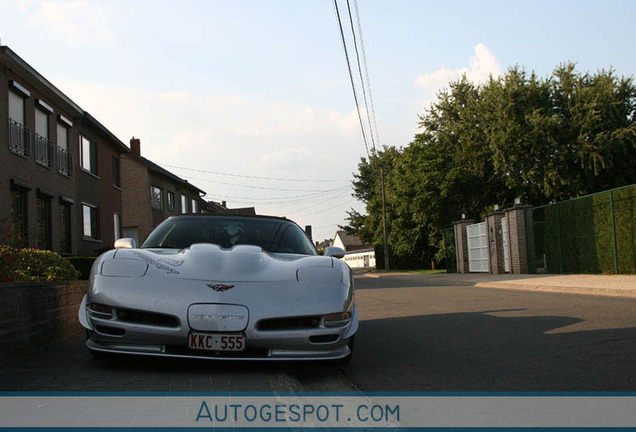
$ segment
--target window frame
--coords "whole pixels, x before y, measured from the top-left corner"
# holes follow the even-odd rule
[[[44,250],[52,250],[52,197],[38,193],[36,201],[36,211],[37,217],[36,221],[37,227],[37,244],[39,249]]]
[[[175,193],[171,191],[168,191],[167,194],[167,204],[168,210],[173,211],[177,210],[176,209],[176,202],[175,197],[176,199]]]
[[[80,134],[80,141],[79,145],[80,151],[80,167],[85,171],[97,176],[99,175],[98,170],[98,165],[97,146],[95,142],[89,139],[84,135]],[[86,159],[86,152],[88,148],[88,159]],[[84,165],[88,163],[88,167]]]
[[[151,206],[153,210],[164,210],[163,199],[163,189],[155,185],[151,185],[151,191],[150,189],[151,197]],[[155,192],[158,192],[158,196],[155,195]]]
[[[72,205],[71,203],[60,200],[59,206],[60,220],[59,228],[60,240],[60,252],[65,253],[72,253]]]
[[[121,166],[120,159],[116,156],[112,156],[112,178],[113,186],[118,187],[116,188],[121,188]]]
[[[28,233],[29,229],[28,218],[28,189],[17,187],[11,187],[10,210],[10,217],[12,236],[12,242],[20,245],[23,247],[28,247]],[[18,208],[14,206],[16,202],[15,199],[17,195],[19,201]]]
[[[84,238],[97,240],[101,239],[100,230],[99,212],[99,208],[90,204],[86,203],[82,203],[82,233]],[[87,209],[89,211],[88,220],[88,227],[90,231],[87,234],[87,217],[86,213]]]
[[[182,194],[181,197],[181,206],[180,210],[181,214],[187,214],[188,212],[188,198],[187,196]]]

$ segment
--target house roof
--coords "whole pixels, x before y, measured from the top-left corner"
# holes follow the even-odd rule
[[[364,244],[361,239],[357,236],[352,234],[348,234],[345,230],[337,231],[336,236],[340,237],[341,240],[344,246],[346,251],[351,251],[360,249],[364,249],[373,248],[373,246],[369,244]]]
[[[179,177],[167,170],[163,168],[154,162],[142,156],[138,155],[133,152],[130,152],[130,156],[133,157],[143,163],[151,171],[159,174],[169,178],[174,181],[181,184],[186,187],[195,190],[204,196],[206,192],[185,180]]]
[[[30,65],[7,46],[0,46],[0,61],[8,66],[21,76],[29,80],[31,84],[38,88],[42,91],[54,95],[58,103],[63,104],[65,109],[69,110],[72,114],[79,117],[83,114],[84,110],[61,91]]]
[[[18,55],[7,46],[0,46],[0,63],[5,64],[15,71],[21,78],[28,82],[40,91],[55,99],[56,103],[60,105],[73,116],[73,121],[90,125],[94,127],[111,141],[117,147],[120,152],[126,153],[130,151],[126,145],[89,113],[84,110]]]

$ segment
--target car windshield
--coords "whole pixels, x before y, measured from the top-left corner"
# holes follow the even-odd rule
[[[236,245],[253,245],[261,247],[265,251],[279,253],[287,253],[309,255],[317,255],[316,250],[307,236],[295,223],[282,219],[227,217],[214,216],[206,217],[190,216],[170,218],[159,225],[148,237],[141,247],[146,248],[172,248],[181,249],[186,248],[196,243],[213,243],[225,248],[230,248]]]

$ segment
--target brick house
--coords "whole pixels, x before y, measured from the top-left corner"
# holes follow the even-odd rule
[[[203,202],[201,198],[205,192],[142,156],[140,139],[133,137],[130,141],[131,152],[121,156],[121,180],[125,187],[122,192],[122,209],[125,216],[122,221],[123,233],[124,237],[134,238],[138,245],[147,237],[150,232],[164,220],[171,216],[184,213],[200,213]]]
[[[23,246],[36,247],[71,254],[77,253],[79,244],[77,239],[78,221],[76,190],[76,171],[73,166],[76,159],[78,130],[73,120],[83,114],[80,108],[21,58],[6,46],[0,46],[0,203],[0,226],[5,237],[11,236]]]
[[[202,201],[201,212],[205,213],[216,214],[248,215],[256,215],[256,211],[254,207],[232,208],[228,208],[226,201],[219,202],[211,201]]]
[[[117,138],[105,127],[88,113],[84,112],[82,117],[77,122],[79,131],[78,144],[77,180],[78,184],[78,206],[81,235],[79,253],[86,256],[95,256],[106,250],[113,248],[114,242],[122,236],[122,200],[121,157],[130,151],[126,145]]]
[[[130,150],[94,118],[69,98],[9,48],[0,45],[0,139],[0,203],[0,224],[5,236],[18,237],[22,246],[36,247],[71,255],[95,255],[104,250],[112,248],[115,240],[121,235],[121,192],[118,174],[120,154]]]

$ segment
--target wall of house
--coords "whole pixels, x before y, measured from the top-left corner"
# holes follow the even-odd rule
[[[150,184],[149,175],[146,166],[133,154],[122,154],[121,159],[122,193],[122,209],[123,213],[122,226],[125,232],[130,232],[127,230],[136,230],[138,237],[138,241],[142,242],[152,229],[152,219],[150,201]]]
[[[72,234],[71,248],[69,252],[73,254],[77,252],[77,234],[78,230],[76,188],[76,174],[75,170],[61,174],[57,156],[57,126],[60,114],[68,119],[74,119],[74,114],[62,108],[62,105],[52,93],[48,92],[31,77],[16,72],[7,65],[0,63],[0,204],[0,227],[3,231],[8,225],[10,218],[11,181],[24,186],[27,194],[28,233],[27,246],[44,247],[38,243],[38,227],[37,204],[38,197],[43,197],[50,201],[51,213],[51,250],[61,252],[60,223],[61,200],[72,205],[70,230]],[[24,126],[30,130],[30,154],[23,156],[9,149],[9,92],[11,80],[14,80],[30,92],[30,96],[24,98],[25,107]],[[38,99],[54,110],[48,114],[48,136],[52,144],[52,150],[50,166],[37,163],[35,157],[35,114]],[[68,144],[73,160],[77,161],[77,127],[70,127],[68,131],[69,140]]]
[[[365,251],[361,251],[346,253],[343,259],[352,269],[358,269],[367,268],[371,269],[376,267],[375,250],[366,250]]]

